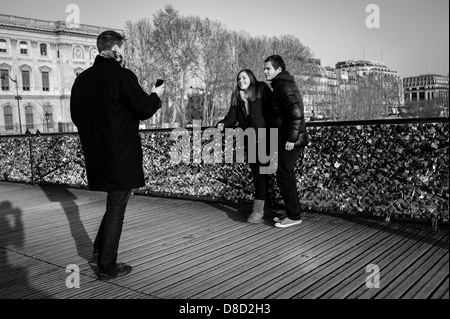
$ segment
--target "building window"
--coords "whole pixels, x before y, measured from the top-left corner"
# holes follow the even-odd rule
[[[40,52],[41,56],[47,56],[47,45],[43,43],[41,43],[40,46]]]
[[[29,105],[25,107],[26,124],[26,128],[29,129],[34,129],[34,119],[33,110],[32,106]]]
[[[1,86],[2,90],[7,91],[9,91],[9,71],[7,70],[2,70],[0,71],[1,77]]]
[[[6,47],[6,40],[2,39],[0,39],[0,52],[7,52]]]
[[[45,113],[44,114],[44,122],[47,129],[52,129],[54,124],[53,119],[53,115],[51,106],[47,105],[44,109]]]
[[[30,72],[27,70],[23,70],[22,73],[22,78],[23,90],[26,91],[30,91]]]
[[[49,72],[45,71],[43,71],[42,74],[42,90],[45,91],[49,91]]]
[[[21,41],[20,44],[20,53],[23,54],[28,54],[28,46],[27,42],[23,41]]]
[[[13,122],[12,107],[8,105],[4,107],[4,111],[5,129],[8,130],[12,130],[14,129]]]
[[[92,49],[90,53],[90,58],[93,62],[98,54],[98,51],[96,49]]]
[[[79,47],[75,47],[73,52],[73,56],[75,60],[80,60],[84,59],[84,57],[83,50]]]

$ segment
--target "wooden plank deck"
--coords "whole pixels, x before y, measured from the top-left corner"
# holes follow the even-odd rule
[[[125,261],[134,267],[131,275],[106,282],[98,281],[88,261],[92,253],[92,244],[104,210],[106,194],[62,187],[31,185],[0,182],[0,298],[95,299],[273,299],[449,299],[449,239],[448,228],[433,230],[431,225],[407,224],[337,215],[333,216],[315,213],[305,213],[303,224],[287,229],[277,229],[269,219],[258,225],[246,223],[248,206],[214,202],[207,202],[140,196],[132,196],[127,211],[119,251],[119,261]],[[80,268],[80,288],[67,288],[65,283],[69,274],[65,268],[72,263]],[[379,267],[380,288],[367,288],[366,281],[370,273],[365,268],[369,263]]]

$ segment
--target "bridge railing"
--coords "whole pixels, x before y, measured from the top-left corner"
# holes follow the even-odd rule
[[[352,214],[370,214],[388,219],[396,217],[448,221],[449,199],[449,119],[436,118],[432,119],[383,120],[352,122],[308,122],[310,142],[304,151],[302,164],[297,166],[296,171],[300,202],[303,208],[318,211],[342,212]],[[145,186],[134,191],[138,194],[208,200],[225,200],[235,202],[252,201],[253,187],[248,164],[223,162],[212,164],[191,161],[175,164],[170,155],[171,149],[177,141],[171,134],[172,129],[140,130],[144,156]],[[83,154],[77,132],[61,134],[39,134],[0,136],[0,180],[5,181],[38,184],[46,183],[87,188]],[[280,198],[276,180],[271,178],[272,199],[276,201]],[[192,137],[193,129],[188,128],[186,132]],[[212,141],[202,140],[202,147]]]

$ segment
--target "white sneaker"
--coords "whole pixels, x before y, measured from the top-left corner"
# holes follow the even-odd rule
[[[275,222],[275,227],[281,228],[285,228],[301,224],[302,222],[302,220],[292,220],[286,217],[284,219],[276,223]]]

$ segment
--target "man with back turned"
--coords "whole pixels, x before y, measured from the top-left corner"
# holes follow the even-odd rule
[[[141,87],[134,73],[124,67],[124,36],[114,31],[104,31],[97,37],[97,45],[99,52],[92,67],[88,68],[77,77],[72,88],[70,105],[71,117],[79,132],[86,168],[89,190],[107,192],[106,209],[95,239],[93,257],[91,263],[99,265],[97,275],[100,280],[107,280],[127,275],[133,268],[129,265],[117,262],[117,253],[122,230],[125,211],[132,189],[144,186],[143,159],[139,129],[139,121],[152,117],[162,105],[160,97],[164,91],[164,85],[152,89],[151,94],[147,94]]]

